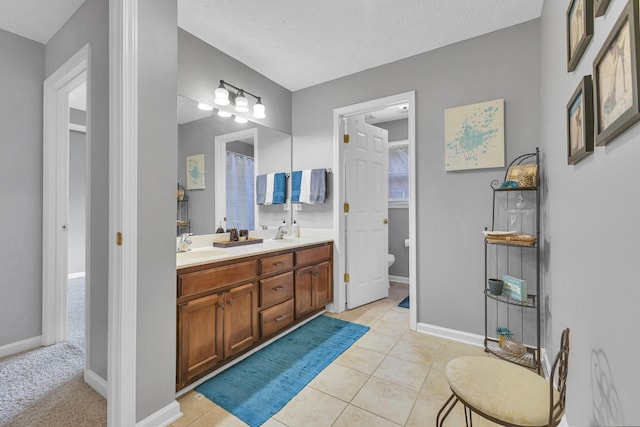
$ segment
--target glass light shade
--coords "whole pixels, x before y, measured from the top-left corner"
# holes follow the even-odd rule
[[[215,91],[215,98],[214,102],[218,105],[228,105],[230,104],[229,97],[229,91],[222,87],[218,87]]]
[[[241,91],[240,91],[235,99],[235,110],[238,112],[247,112],[249,111],[248,106],[248,101],[243,92]]]
[[[236,114],[234,121],[235,119],[235,122],[245,124],[243,123],[247,123],[247,119],[244,118],[237,115]]]
[[[259,100],[253,107],[253,117],[256,118],[264,118],[266,117],[265,112],[265,107]]]
[[[226,111],[219,109],[217,115],[218,113],[218,116],[227,118],[232,116],[232,114]]]
[[[197,108],[201,110],[208,111],[212,111],[213,109],[213,107],[207,104],[203,103],[199,102],[201,103],[198,103]]]

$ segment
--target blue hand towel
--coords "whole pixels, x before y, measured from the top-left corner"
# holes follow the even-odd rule
[[[274,204],[282,204],[285,202],[286,190],[286,173],[275,173],[274,178],[273,203]]]
[[[310,188],[310,203],[324,203],[326,199],[326,169],[312,169],[311,173]]]
[[[265,203],[266,187],[266,175],[258,175],[256,178],[256,204],[258,205],[262,205]]]
[[[300,170],[298,171],[292,171],[292,178],[291,203],[300,203],[300,194],[302,175],[302,171]]]

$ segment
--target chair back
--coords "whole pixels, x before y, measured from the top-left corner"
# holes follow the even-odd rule
[[[569,342],[569,327],[563,330],[561,337],[560,349],[555,358],[552,367],[550,379],[550,403],[549,426],[557,426],[560,422],[565,412],[566,406],[566,384],[568,372]],[[557,391],[554,390],[554,385],[557,381]],[[557,401],[554,403],[554,396],[557,396]]]

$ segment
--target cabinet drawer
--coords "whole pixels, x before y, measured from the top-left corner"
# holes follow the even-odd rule
[[[295,257],[296,266],[316,263],[329,259],[331,255],[331,245],[325,245],[323,246],[307,249],[296,251],[296,259]]]
[[[224,287],[228,285],[238,284],[244,282],[252,280],[256,277],[256,261],[251,261],[241,262],[180,275],[178,279],[178,298]]]
[[[287,253],[285,254],[277,255],[263,258],[259,260],[260,264],[260,274],[264,275],[277,272],[285,271],[289,269],[293,268],[293,253]]]
[[[294,302],[292,298],[275,306],[262,311],[260,314],[260,318],[262,337],[266,337],[286,327],[292,323],[294,319]]]
[[[260,304],[262,307],[271,305],[275,303],[283,301],[293,297],[294,276],[292,270],[290,272],[271,277],[266,279],[260,280]]]

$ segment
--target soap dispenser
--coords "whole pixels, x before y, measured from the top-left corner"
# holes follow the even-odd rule
[[[239,241],[239,235],[238,230],[236,225],[237,223],[237,221],[235,221],[230,231],[230,241],[234,242]]]
[[[299,237],[299,227],[296,221],[297,220],[294,220],[292,226],[292,237]]]

